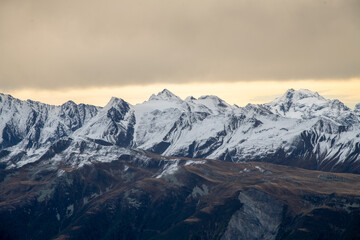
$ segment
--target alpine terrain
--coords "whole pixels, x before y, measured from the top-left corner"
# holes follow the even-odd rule
[[[0,93],[0,239],[360,239],[360,126],[360,103],[352,110],[338,100],[329,100],[312,91],[290,89],[282,96],[266,104],[249,104],[244,107],[229,104],[216,96],[188,97],[183,100],[166,89],[140,104],[132,105],[121,99],[113,97],[107,105],[103,107],[67,102],[60,106],[49,105],[30,100],[24,101]]]

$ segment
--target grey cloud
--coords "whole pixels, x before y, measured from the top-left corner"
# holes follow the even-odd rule
[[[360,0],[325,0],[321,1],[305,0],[252,0],[199,0],[195,1],[139,0],[124,1],[112,0],[105,1],[85,0],[72,1],[30,0],[1,0],[0,8],[0,88],[15,88],[32,87],[51,88],[108,85],[148,84],[156,82],[233,81],[276,80],[355,78],[360,76]]]

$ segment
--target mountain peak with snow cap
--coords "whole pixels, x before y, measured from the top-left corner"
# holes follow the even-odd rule
[[[272,107],[279,107],[279,111],[284,113],[289,111],[293,106],[297,105],[301,105],[302,107],[306,106],[317,105],[321,105],[329,101],[330,100],[327,100],[316,92],[313,92],[309,90],[305,89],[295,90],[291,88],[291,89],[287,90],[282,96],[277,98],[271,102],[266,105],[268,105]]]
[[[295,90],[293,89],[288,89],[284,95],[280,97],[265,105],[274,113],[289,118],[308,119],[321,116],[329,118],[336,120],[342,119],[341,116],[343,116],[351,110],[338,100],[332,100],[326,99],[317,93],[306,89]]]
[[[208,101],[213,103],[214,104],[219,107],[226,108],[226,107],[230,107],[230,105],[220,98],[214,95],[204,95],[206,96],[202,96],[197,100],[202,100],[204,102]]]
[[[186,103],[187,102],[190,102],[198,99],[196,99],[196,98],[192,96],[189,96],[185,98]]]
[[[354,111],[359,112],[360,112],[360,103],[357,103],[355,106]]]
[[[114,97],[113,96],[104,108],[109,108],[120,105],[128,105],[128,103],[122,99],[120,98]]]
[[[227,103],[223,100],[216,96],[212,95],[205,95],[191,101],[193,104],[197,105],[197,107],[208,109],[207,111],[211,111],[209,112],[215,114],[223,113],[227,111],[232,109],[232,107]]]
[[[181,100],[180,98],[168,90],[166,89],[163,90],[157,94],[152,94],[150,98],[149,97],[149,101],[158,100],[162,100],[171,101],[175,100],[177,101]]]
[[[66,102],[61,105],[61,108],[64,108],[75,107],[78,105],[76,103],[71,100],[70,100]]]
[[[277,98],[273,101],[270,103],[289,102],[289,101],[293,102],[308,98],[312,98],[317,99],[322,101],[326,100],[324,97],[320,96],[318,92],[314,92],[307,89],[303,89],[295,90],[292,88],[288,90],[282,96],[278,98]]]

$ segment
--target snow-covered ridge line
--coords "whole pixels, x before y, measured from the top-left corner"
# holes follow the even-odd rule
[[[115,147],[144,149],[158,154],[196,158],[210,158],[231,161],[243,161],[254,160],[279,162],[283,164],[302,166],[309,168],[335,170],[349,163],[353,164],[359,162],[360,110],[360,103],[353,111],[338,100],[329,100],[310,90],[289,90],[282,96],[267,104],[249,104],[244,107],[229,104],[216,96],[188,97],[184,100],[165,89],[141,104],[132,105],[121,99],[113,97],[105,107],[79,104],[69,101],[59,106],[55,106],[32,101],[22,101],[5,94],[0,94],[0,167],[17,167],[49,157],[59,159],[55,156],[71,156],[62,152],[73,148],[58,142],[71,137],[70,145],[80,141],[95,143],[86,145],[93,147],[82,151],[96,152],[102,146],[113,146],[102,150],[104,162],[114,158]],[[50,149],[55,149],[53,154],[46,155]]]
[[[219,101],[223,102],[227,105],[230,105],[215,95],[204,95],[199,97],[198,99],[192,96],[189,96],[184,99],[182,99],[166,89],[165,89],[157,94],[153,94],[150,96],[148,101],[157,100],[178,100],[187,102],[195,100],[204,99],[216,99]],[[9,94],[0,93],[0,103],[4,101],[26,102],[33,105],[40,105],[52,107],[59,107],[69,105],[79,105],[92,106],[100,109],[104,107],[83,103],[77,104],[71,100],[69,100],[62,104],[58,105],[54,105],[32,100],[31,99],[23,100],[16,98]],[[300,98],[304,98],[315,97],[321,100],[329,101],[329,99],[326,99],[317,92],[313,92],[307,89],[298,89],[300,90],[288,89],[283,96],[275,99],[271,102],[264,105],[270,105],[273,103],[284,101],[285,97],[295,93],[295,95],[298,101],[300,96]],[[108,104],[113,101],[126,101],[121,98],[115,97],[113,95],[110,99]],[[355,106],[354,110],[360,109],[360,102]],[[335,99],[330,101],[341,102],[337,99]],[[263,105],[261,104],[254,104],[248,103],[251,105]]]

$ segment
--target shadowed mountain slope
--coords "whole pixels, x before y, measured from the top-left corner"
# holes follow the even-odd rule
[[[129,150],[118,155],[116,160],[109,162],[94,162],[75,169],[70,163],[63,162],[56,167],[49,161],[38,161],[18,169],[0,170],[0,239],[355,239],[360,237],[360,176],[351,174],[328,173],[258,162],[236,163],[212,160],[163,157],[138,150]]]

